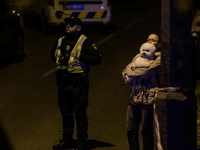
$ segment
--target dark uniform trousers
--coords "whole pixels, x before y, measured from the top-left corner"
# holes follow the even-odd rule
[[[68,75],[58,83],[58,94],[58,105],[60,109],[62,115],[63,125],[63,141],[66,142],[72,142],[73,133],[74,127],[74,115],[75,117],[77,128],[77,135],[78,141],[85,141],[88,137],[87,131],[88,127],[88,123],[87,118],[86,109],[88,105],[88,93],[89,85],[88,76],[81,74],[83,73],[77,74],[72,74],[72,73]]]

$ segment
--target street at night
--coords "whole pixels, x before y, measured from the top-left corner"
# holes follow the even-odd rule
[[[91,66],[91,70],[89,76],[90,83],[89,100],[89,105],[87,109],[89,127],[88,128],[88,141],[91,149],[100,150],[129,150],[126,132],[126,111],[129,101],[129,86],[124,84],[121,73],[126,66],[139,51],[140,45],[147,41],[147,36],[151,33],[156,33],[160,34],[161,26],[161,5],[159,0],[155,0],[151,1],[147,0],[126,1],[120,0],[112,3],[112,24],[110,28],[110,32],[104,31],[104,28],[97,26],[85,26],[85,34],[95,42],[102,56],[102,63],[97,66]],[[24,20],[24,50],[26,55],[25,60],[19,63],[9,63],[0,68],[0,121],[3,132],[4,131],[13,150],[52,150],[52,146],[58,143],[62,136],[62,120],[59,108],[57,104],[57,88],[55,76],[56,66],[51,60],[50,52],[57,40],[63,34],[57,29],[52,33],[44,35],[37,27],[37,24],[23,12]],[[76,130],[74,130],[74,139],[76,139]]]

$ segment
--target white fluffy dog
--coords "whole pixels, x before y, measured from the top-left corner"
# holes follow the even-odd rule
[[[154,56],[156,48],[153,44],[146,42],[147,43],[142,44],[140,48],[140,57],[137,57],[135,61],[131,63],[133,64],[129,65],[133,68],[146,68],[150,67],[151,63],[153,63]]]
[[[143,44],[142,44],[140,48],[140,56],[135,59],[135,62],[134,59],[130,65],[129,66],[129,70],[130,68],[133,72],[136,68],[149,68],[150,66],[153,62],[153,61],[155,54],[156,47],[152,44],[147,42]],[[133,77],[126,75],[126,79],[125,80],[129,81],[133,79],[131,78]]]

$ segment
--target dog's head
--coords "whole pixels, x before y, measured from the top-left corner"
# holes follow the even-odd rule
[[[141,57],[142,57],[152,60],[154,57],[154,55],[156,48],[153,44],[147,42],[143,44],[142,44],[140,48],[140,53]]]

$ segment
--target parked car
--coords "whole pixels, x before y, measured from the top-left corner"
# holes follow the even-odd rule
[[[5,0],[0,0],[0,60],[4,59],[5,58],[13,59],[14,61],[19,62],[23,60],[25,56],[24,49],[23,50],[24,44],[24,39],[23,24],[23,20],[19,13],[18,13],[10,7],[7,1]]]
[[[42,30],[45,32],[43,33],[48,32],[50,26],[56,26],[64,23],[64,19],[73,16],[79,17],[83,22],[84,23],[99,23],[105,25],[110,23],[111,21],[111,0],[86,0],[88,1],[82,0],[39,0],[38,3],[37,10],[37,14],[39,14],[42,21]]]

